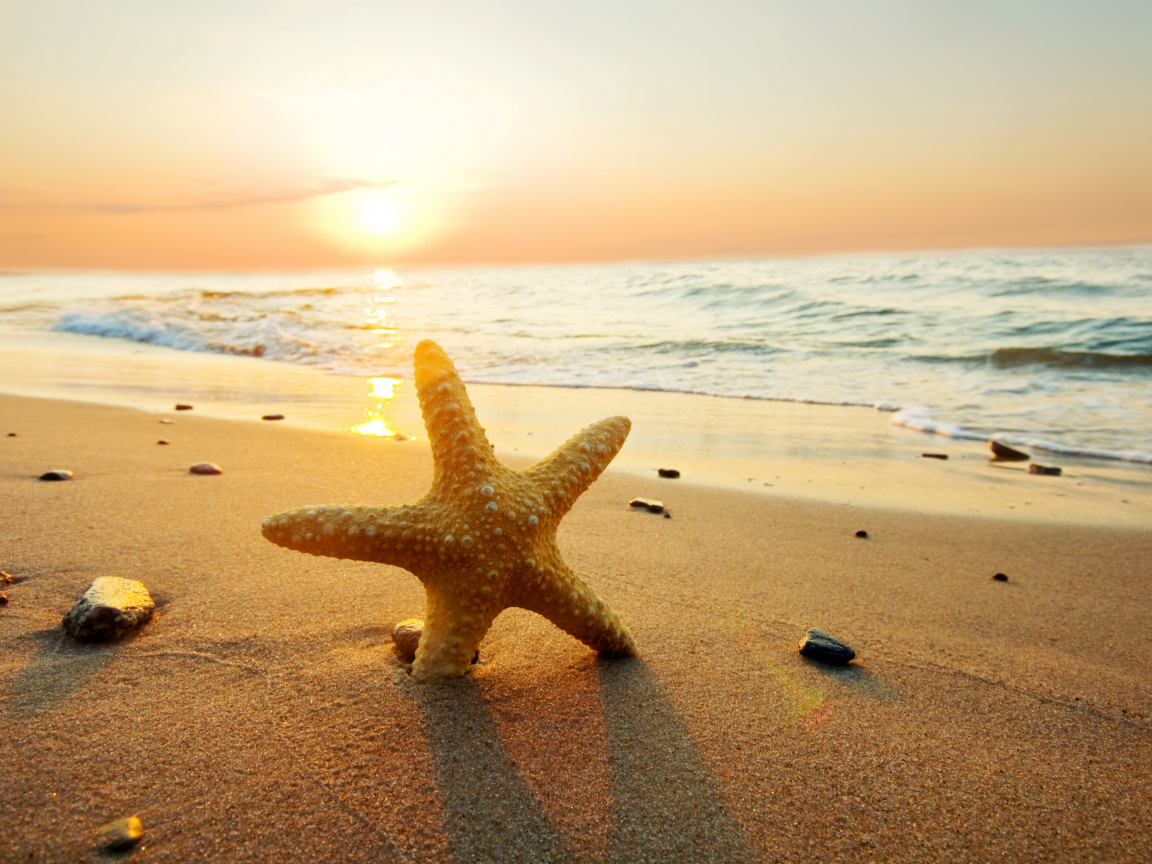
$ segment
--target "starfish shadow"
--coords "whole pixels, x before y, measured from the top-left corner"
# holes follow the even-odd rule
[[[611,861],[739,862],[756,860],[739,822],[725,809],[719,785],[700,754],[662,684],[639,657],[621,659],[599,658],[600,687],[611,763],[614,827],[607,859]]]
[[[474,679],[466,677],[434,687],[415,685],[412,695],[422,712],[435,767],[438,790],[442,804],[450,854],[453,861],[536,862],[578,860],[559,834],[552,828],[541,805],[524,780],[502,742],[494,720]]]

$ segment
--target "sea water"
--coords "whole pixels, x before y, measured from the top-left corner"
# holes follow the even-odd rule
[[[895,424],[960,438],[1001,440],[1068,455],[1152,464],[1152,247],[1096,250],[1010,250],[839,256],[782,260],[422,269],[368,268],[278,273],[8,273],[0,276],[0,339],[3,333],[60,332],[317,367],[336,375],[410,377],[413,346],[426,337],[443,344],[467,382],[668,391],[733,398],[869,406],[885,411]]]

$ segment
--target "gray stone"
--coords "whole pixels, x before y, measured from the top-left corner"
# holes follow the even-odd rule
[[[70,636],[81,642],[93,642],[119,639],[151,620],[155,605],[146,587],[138,581],[117,577],[100,577],[95,580],[80,599],[63,619],[63,627]]]
[[[645,508],[651,512],[658,513],[663,512],[664,506],[661,501],[654,500],[637,497],[633,499],[629,502],[631,507],[636,508]]]
[[[854,650],[835,639],[822,631],[813,628],[808,630],[804,638],[799,642],[799,653],[804,656],[832,664],[845,664],[849,662],[856,656]]]
[[[217,464],[210,462],[199,462],[194,464],[189,468],[190,473],[202,475],[218,475],[223,473],[222,468]]]
[[[681,477],[681,472],[677,469],[658,468],[658,476],[662,478],[675,479]]]
[[[1059,467],[1051,466],[1044,466],[1034,463],[1029,466],[1029,473],[1038,475],[1053,476],[1061,476],[1063,470]]]
[[[138,817],[132,816],[109,823],[101,827],[98,831],[99,844],[105,849],[116,852],[128,850],[141,841],[144,832],[141,821]]]

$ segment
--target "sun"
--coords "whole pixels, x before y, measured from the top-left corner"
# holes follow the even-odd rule
[[[406,221],[403,208],[396,195],[388,190],[382,190],[366,193],[362,196],[358,208],[358,221],[360,229],[369,236],[382,239],[395,237],[404,230]]]
[[[308,218],[314,231],[345,252],[352,250],[378,257],[402,255],[427,245],[446,231],[443,203],[435,190],[417,189],[406,183],[396,183],[385,188],[351,190],[347,192],[321,197],[312,202]]]

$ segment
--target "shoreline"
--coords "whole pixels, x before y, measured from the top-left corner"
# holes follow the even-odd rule
[[[480,420],[498,452],[537,461],[589,423],[619,413],[633,419],[632,434],[613,466],[642,476],[664,466],[682,471],[679,483],[828,502],[847,507],[864,506],[1054,522],[1152,527],[1152,484],[1152,469],[1142,465],[1033,452],[1033,461],[1063,469],[1059,478],[1028,475],[1028,463],[993,463],[985,442],[948,438],[891,424],[887,413],[864,407],[737,399],[643,390],[543,387],[531,385],[468,384]],[[112,340],[53,333],[53,338],[14,340],[0,349],[0,393],[114,405],[169,416],[176,401],[194,404],[196,415],[258,422],[263,413],[284,413],[282,425],[355,434],[368,423],[410,439],[409,446],[422,447],[425,434],[411,379],[365,379],[334,375],[306,366],[132,344],[109,344]],[[923,453],[947,454],[948,461],[922,458]]]
[[[1152,606],[1152,530],[864,506],[673,481],[609,467],[565,518],[558,539],[564,556],[622,616],[641,649],[635,660],[603,661],[541,617],[515,609],[500,615],[481,647],[481,660],[463,680],[433,688],[413,684],[390,650],[390,624],[423,613],[423,590],[414,576],[392,567],[308,556],[277,548],[259,536],[264,515],[311,502],[402,504],[424,495],[432,476],[427,451],[414,444],[270,423],[239,423],[182,411],[169,426],[153,414],[102,405],[2,396],[0,408],[19,436],[0,438],[0,488],[8,517],[0,522],[0,567],[17,577],[0,612],[0,758],[8,768],[0,782],[9,829],[0,851],[14,860],[105,860],[92,835],[102,824],[136,813],[145,825],[141,853],[156,861],[396,860],[707,861],[1047,859],[1140,861],[1152,822],[1152,796],[1142,779],[1152,768],[1152,662],[1142,650]],[[60,619],[93,578],[104,574],[141,579],[159,602],[156,616],[137,637],[109,645],[76,645],[62,635]],[[798,656],[795,644],[808,626],[824,628],[858,651],[848,667],[827,667]],[[629,509],[632,495],[664,498],[672,519]],[[186,469],[196,460],[217,461],[225,474],[198,478]],[[41,483],[36,474],[60,466],[77,471],[70,482]]]

